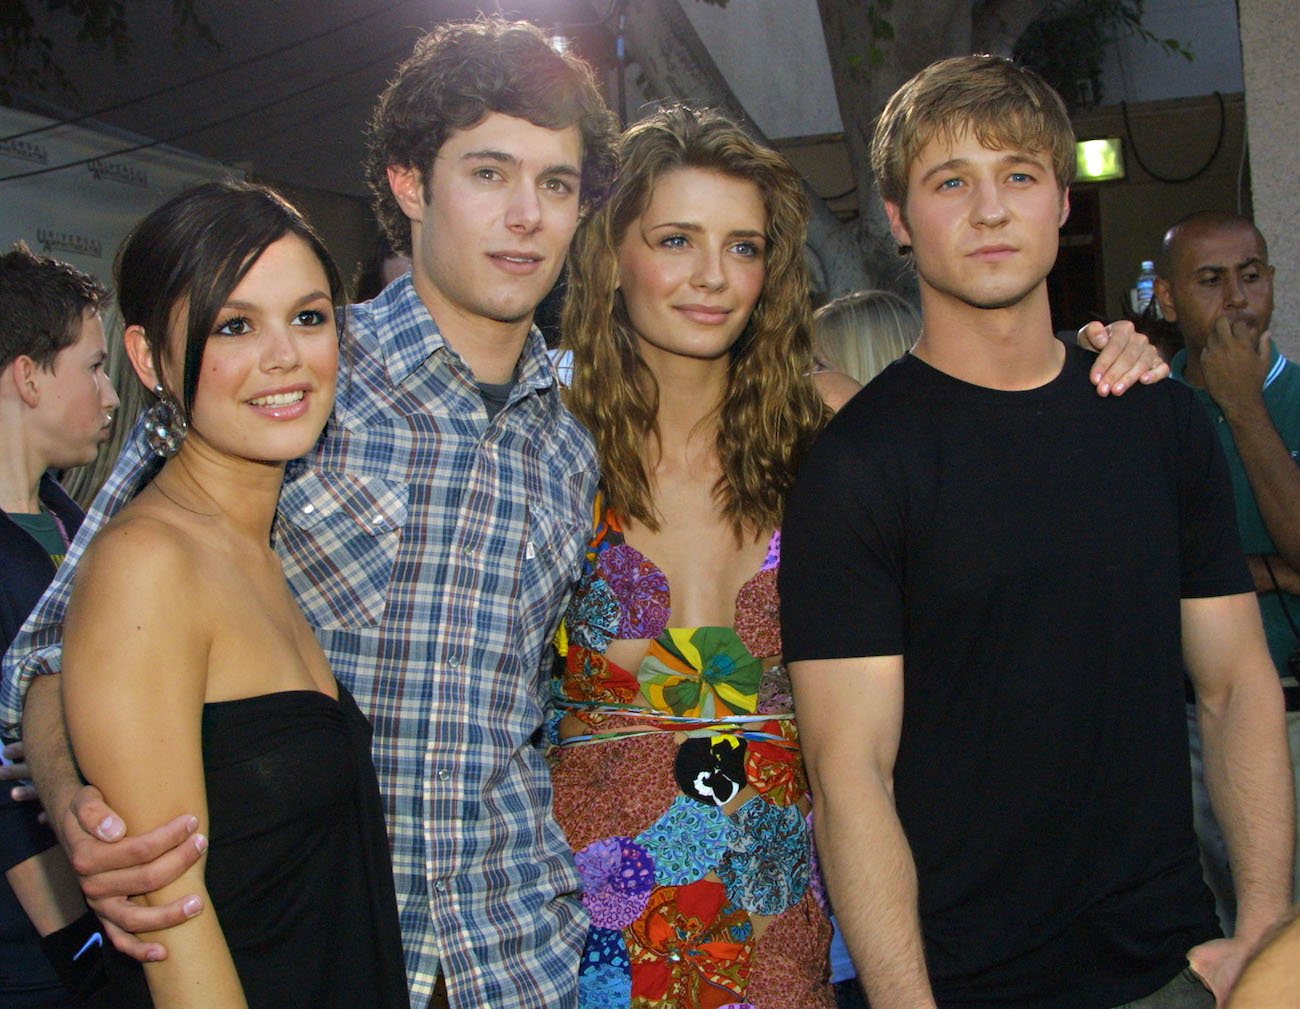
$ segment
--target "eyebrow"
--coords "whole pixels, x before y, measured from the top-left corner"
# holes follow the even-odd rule
[[[1242,270],[1253,266],[1267,269],[1268,265],[1261,257],[1255,256],[1242,261],[1233,267],[1211,264],[1202,265],[1195,267],[1193,272],[1198,273],[1208,272],[1218,274],[1226,273],[1231,269]]]
[[[1046,172],[1047,164],[1039,158],[1027,152],[1016,152],[1004,155],[999,161],[999,165],[1005,167],[1017,165],[1030,165]],[[933,167],[925,173],[920,181],[925,184],[932,176],[949,171],[966,168],[971,164],[970,160],[965,158],[953,158]]]
[[[703,232],[703,228],[700,224],[693,222],[668,221],[651,225],[645,230],[652,231],[667,228],[695,233]],[[760,238],[766,240],[766,235],[761,231],[750,229],[736,229],[727,233],[729,237]]]
[[[507,152],[491,149],[465,152],[460,158],[461,162],[478,161],[489,161],[512,166],[517,166],[521,164],[521,159],[515,155]],[[563,176],[578,179],[582,178],[580,168],[567,163],[558,163],[545,167],[538,174],[546,177]]]
[[[255,311],[262,307],[250,302],[241,301],[232,299],[225,302],[220,310]],[[317,290],[304,295],[292,305],[296,308],[322,299],[331,301],[330,294]]]

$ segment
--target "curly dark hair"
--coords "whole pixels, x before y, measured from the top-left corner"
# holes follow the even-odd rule
[[[471,128],[493,112],[509,115],[552,130],[578,125],[583,149],[581,197],[584,214],[599,202],[613,173],[616,122],[600,94],[589,66],[576,57],[554,51],[536,25],[491,17],[445,23],[422,38],[380,98],[370,124],[366,171],[375,213],[396,252],[411,254],[410,224],[390,190],[386,171],[390,165],[420,170],[428,198],[429,174],[440,147],[453,131]]]

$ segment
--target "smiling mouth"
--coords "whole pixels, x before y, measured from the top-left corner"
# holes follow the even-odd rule
[[[301,389],[293,392],[280,393],[250,400],[250,405],[259,406],[277,407],[290,405],[301,401],[305,394]]]

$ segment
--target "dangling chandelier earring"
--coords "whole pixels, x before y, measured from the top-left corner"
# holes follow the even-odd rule
[[[144,416],[146,440],[152,451],[160,457],[169,458],[178,452],[188,430],[188,424],[180,405],[162,385],[158,383],[153,390],[158,399],[145,412]]]

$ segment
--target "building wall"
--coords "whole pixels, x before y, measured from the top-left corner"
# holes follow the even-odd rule
[[[1271,261],[1276,266],[1274,338],[1292,358],[1300,359],[1300,193],[1296,186],[1297,169],[1300,165],[1300,115],[1296,115],[1300,92],[1300,72],[1297,68],[1295,46],[1300,34],[1300,5],[1293,0],[1239,0],[1241,41],[1246,84],[1251,177],[1254,195],[1255,220],[1268,241]]]

